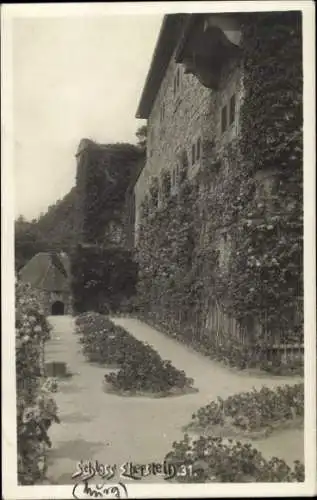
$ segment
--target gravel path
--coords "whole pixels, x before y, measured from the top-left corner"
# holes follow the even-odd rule
[[[48,343],[46,349],[46,360],[65,361],[73,376],[61,382],[59,391],[55,396],[60,412],[61,424],[54,424],[49,432],[54,446],[49,453],[48,466],[48,477],[56,484],[73,484],[71,476],[76,470],[76,464],[81,460],[97,460],[104,464],[121,464],[130,461],[141,464],[162,461],[174,441],[183,438],[182,427],[190,421],[192,413],[218,396],[226,397],[234,393],[249,390],[253,387],[259,388],[264,385],[271,387],[286,383],[295,383],[302,379],[296,378],[259,376],[229,369],[180,344],[140,321],[130,318],[117,318],[113,320],[124,327],[138,339],[150,343],[160,354],[162,358],[171,360],[175,367],[185,370],[187,376],[192,377],[199,392],[171,398],[122,397],[104,393],[102,389],[102,382],[106,369],[87,363],[82,355],[78,339],[74,332],[74,319],[68,316],[49,318],[53,328],[52,338]],[[257,444],[266,456],[278,456],[290,462],[296,459],[303,460],[303,432],[291,430],[281,432]]]

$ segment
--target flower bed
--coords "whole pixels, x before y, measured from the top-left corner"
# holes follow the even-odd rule
[[[291,385],[280,386],[273,390],[263,387],[259,390],[252,389],[253,391],[236,394],[224,400],[220,398],[206,406],[199,409],[197,413],[193,415],[192,420],[185,430],[196,432],[204,432],[216,436],[243,436],[253,438],[262,437],[269,434],[276,428],[293,426],[297,427],[303,424],[304,412],[304,384]]]
[[[181,442],[174,442],[172,451],[166,455],[165,460],[169,463],[175,464],[176,468],[182,465],[192,473],[185,476],[176,476],[177,482],[231,482],[301,482],[305,480],[304,469],[304,465],[297,460],[292,468],[283,460],[275,457],[267,461],[260,452],[249,443],[243,444],[241,442],[229,439],[206,437],[201,437],[195,441],[186,434]]]
[[[16,370],[17,390],[17,436],[18,458],[18,482],[23,485],[32,485],[40,482],[45,478],[46,470],[46,448],[52,446],[47,432],[53,422],[59,422],[56,404],[50,393],[57,391],[57,382],[53,379],[44,379],[44,342],[49,338],[50,328],[40,307],[38,295],[27,285],[17,281],[16,286]]]
[[[186,377],[185,372],[178,370],[167,360],[162,360],[159,354],[148,344],[138,340],[121,327],[116,325],[106,317],[98,314],[93,313],[76,319],[77,330],[81,335],[80,341],[83,347],[83,353],[89,361],[93,361],[110,366],[120,367],[119,371],[106,374],[104,380],[104,387],[107,392],[123,395],[147,395],[152,394],[158,397],[180,394],[196,390],[192,388],[193,380]]]
[[[172,365],[170,361],[163,360],[157,352],[149,345],[136,340],[134,344],[127,353],[123,364],[120,370],[116,373],[105,374],[106,389],[110,392],[119,392],[120,394],[131,395],[136,394],[143,395],[152,393],[159,397],[170,395],[175,395],[195,391],[192,386],[193,380],[186,377],[185,372],[177,369]]]
[[[79,316],[76,320],[76,330],[81,335],[80,342],[82,345],[82,352],[88,361],[110,366],[120,366],[124,361],[127,354],[136,342],[136,340],[122,328],[117,326],[106,317],[97,313],[91,313]]]

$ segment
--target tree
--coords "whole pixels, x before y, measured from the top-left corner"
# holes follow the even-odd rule
[[[15,267],[17,272],[20,269],[35,255],[39,252],[47,250],[47,244],[45,240],[42,236],[37,226],[37,222],[29,222],[25,220],[21,215],[15,222]]]
[[[136,134],[138,141],[137,145],[144,149],[146,148],[147,142],[147,131],[148,133],[147,125],[143,125],[137,129]]]

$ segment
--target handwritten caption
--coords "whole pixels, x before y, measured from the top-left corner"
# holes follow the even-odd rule
[[[97,476],[98,477],[104,480],[110,480],[117,476],[121,479],[140,480],[148,476],[152,476],[163,477],[166,481],[180,476],[184,477],[193,475],[192,465],[177,465],[166,462],[154,462],[146,464],[138,464],[130,462],[127,462],[119,466],[112,464],[104,464],[96,460],[97,461],[81,461],[77,463],[77,471],[72,475],[72,479],[81,480],[79,481],[89,480]]]
[[[104,464],[98,461],[80,461],[77,464],[77,469],[71,477],[75,482],[73,490],[73,498],[128,498],[127,486],[119,480],[126,480],[139,481],[148,476],[162,477],[166,480],[170,480],[176,477],[184,477],[193,475],[192,466],[183,464],[178,466],[167,462],[154,462],[146,464],[139,464],[127,462],[118,466],[114,464]],[[118,484],[110,484],[106,482],[118,477]],[[97,480],[98,484],[91,485],[91,480]]]
[[[75,499],[96,498],[128,498],[128,494],[126,486],[120,482],[118,484],[112,485],[105,484],[103,483],[94,485],[90,485],[88,479],[75,483],[72,493]]]

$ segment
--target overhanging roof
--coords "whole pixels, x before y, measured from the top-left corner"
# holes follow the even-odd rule
[[[136,118],[144,119],[148,118],[158,91],[159,89],[172,55],[177,45],[184,26],[185,21],[192,15],[185,14],[171,14],[164,16],[162,24],[152,59],[150,67],[143,90],[137,111]]]
[[[22,281],[29,284],[35,288],[53,292],[56,291],[69,291],[70,287],[68,278],[62,274],[61,270],[56,267],[49,252],[40,252],[33,257],[19,272],[19,276]],[[69,257],[65,254],[60,254],[58,257],[68,276],[70,275],[70,264]]]

